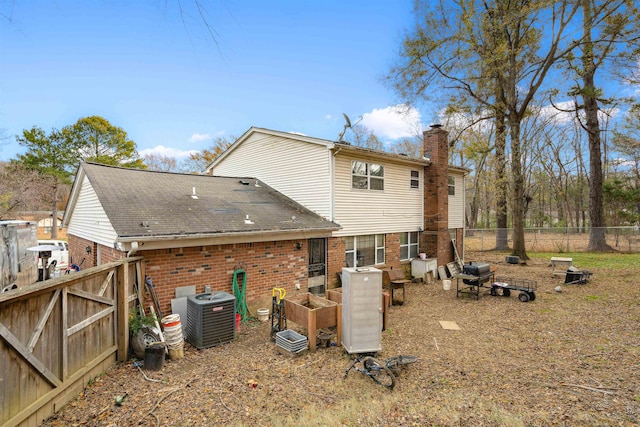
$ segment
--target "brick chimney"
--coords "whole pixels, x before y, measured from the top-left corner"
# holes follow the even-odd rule
[[[423,142],[424,156],[430,158],[431,162],[430,166],[425,167],[424,198],[424,231],[421,235],[420,246],[431,257],[435,256],[438,260],[438,265],[443,265],[454,260],[452,245],[448,225],[448,159],[449,155],[448,132],[441,128],[441,125],[430,125],[431,129],[423,132]]]

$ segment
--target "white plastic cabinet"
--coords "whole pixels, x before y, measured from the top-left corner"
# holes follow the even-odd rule
[[[432,271],[433,275],[433,279],[437,279],[438,276],[437,271],[437,258],[430,258],[424,259],[416,258],[411,260],[411,277],[418,279],[422,279],[423,283],[427,283],[426,274],[428,271]]]
[[[382,309],[382,271],[375,268],[342,268],[342,345],[348,353],[364,353],[381,351]]]

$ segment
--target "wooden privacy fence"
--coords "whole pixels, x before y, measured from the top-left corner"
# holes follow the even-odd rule
[[[0,426],[35,425],[52,414],[82,391],[86,384],[118,360],[127,360],[128,342],[128,316],[137,298],[136,283],[143,284],[142,257],[133,257],[34,284],[22,289],[0,294]]]

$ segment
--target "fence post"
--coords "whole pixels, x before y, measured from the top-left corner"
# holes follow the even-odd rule
[[[117,361],[124,362],[128,359],[129,337],[129,327],[128,323],[129,317],[129,292],[130,286],[129,282],[130,278],[130,263],[126,260],[116,269],[117,291],[117,344],[118,348],[117,353]]]

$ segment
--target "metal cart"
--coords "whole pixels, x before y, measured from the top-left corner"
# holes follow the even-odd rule
[[[519,291],[518,299],[522,302],[534,301],[536,297],[535,292],[537,288],[537,283],[533,280],[508,277],[496,277],[495,282],[491,283],[490,295],[495,296],[501,295],[509,298],[511,291]]]

